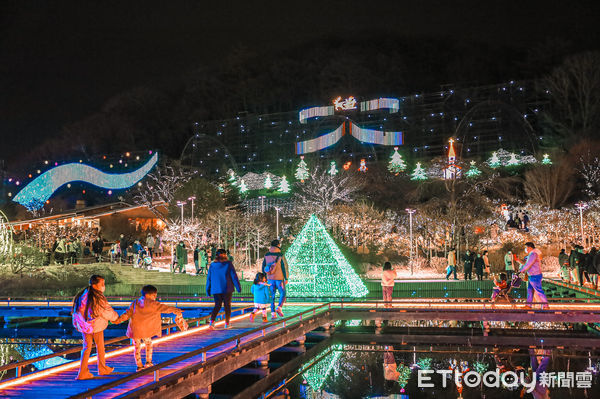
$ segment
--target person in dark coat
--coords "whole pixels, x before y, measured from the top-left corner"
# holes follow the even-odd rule
[[[211,263],[206,280],[206,292],[208,296],[213,296],[215,304],[211,314],[209,328],[213,330],[216,317],[223,305],[225,310],[225,328],[229,327],[231,312],[231,302],[234,289],[241,293],[241,288],[234,266],[228,259],[225,249],[218,249],[215,254],[215,261]]]
[[[473,254],[468,250],[467,250],[463,257],[464,265],[464,276],[465,280],[469,279],[470,281],[472,278],[472,270],[474,258],[473,259]]]
[[[598,277],[598,273],[595,266],[595,258],[598,252],[596,248],[592,247],[586,256],[585,261],[585,269],[587,273],[590,282],[594,288],[597,286]]]
[[[573,245],[572,249],[569,256],[569,266],[571,277],[571,283],[581,285],[581,279],[579,274],[581,257],[578,249],[579,245]]]
[[[600,275],[600,251],[598,251],[594,257],[594,266],[596,270],[596,274],[599,275]],[[597,281],[597,283],[595,289],[599,289],[600,283],[600,281]]]
[[[474,263],[476,275],[478,280],[483,280],[483,276],[485,265],[484,259],[483,259],[481,254],[479,253],[478,253],[476,259],[475,257]]]
[[[127,262],[127,249],[129,245],[127,238],[125,238],[124,233],[120,235],[119,243],[121,251],[121,259],[123,262]]]
[[[561,272],[561,276],[562,280],[568,282],[569,280],[569,255],[567,255],[565,249],[561,249],[561,251],[558,256],[558,260]]]
[[[102,260],[101,256],[103,251],[104,246],[104,242],[102,238],[99,235],[92,243],[92,250],[93,254],[96,258],[97,262],[101,262]]]

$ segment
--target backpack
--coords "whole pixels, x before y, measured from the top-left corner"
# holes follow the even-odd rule
[[[268,263],[265,262],[265,268],[264,266],[265,273],[269,274],[273,274],[275,267],[275,266],[279,261],[281,259],[281,255],[276,255],[274,262]]]

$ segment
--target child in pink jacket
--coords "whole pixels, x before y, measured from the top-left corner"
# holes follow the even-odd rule
[[[74,327],[83,335],[83,345],[80,368],[77,379],[82,380],[94,378],[87,367],[93,344],[95,343],[97,352],[98,368],[99,375],[107,375],[113,372],[114,368],[107,366],[105,362],[104,331],[107,327],[109,321],[113,321],[117,319],[118,315],[112,308],[104,295],[105,287],[105,279],[99,275],[91,275],[89,282],[89,286],[78,293],[73,301],[72,310],[72,318]]]
[[[131,303],[127,311],[120,316],[115,322],[115,324],[129,320],[126,336],[133,339],[135,350],[134,355],[138,371],[144,368],[141,359],[141,346],[143,341],[146,348],[146,362],[145,367],[152,367],[152,337],[156,336],[160,337],[162,334],[161,313],[175,313],[179,319],[183,313],[180,309],[162,304],[156,300],[157,296],[157,288],[151,285],[145,285],[141,291],[141,297]]]

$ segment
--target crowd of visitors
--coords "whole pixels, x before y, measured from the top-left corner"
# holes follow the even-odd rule
[[[122,234],[119,237],[115,242],[109,242],[103,239],[102,235],[97,235],[93,240],[86,242],[82,242],[80,238],[75,236],[63,236],[56,239],[51,247],[47,248],[47,258],[46,263],[69,264],[110,261],[112,263],[130,263],[137,267],[148,268],[154,255],[162,256],[163,248],[163,244],[160,235],[154,236],[149,232],[143,245],[140,239],[131,239]]]
[[[561,277],[563,281],[582,286],[595,289],[599,288],[598,274],[600,274],[600,254],[596,248],[592,247],[589,251],[585,252],[583,246],[577,244],[573,244],[568,255],[563,248],[558,256],[561,273]]]
[[[473,268],[475,268],[475,275],[478,280],[482,280],[490,277],[491,267],[488,255],[488,251],[486,250],[474,253],[467,249],[462,257],[463,263],[464,280],[473,280]],[[451,248],[448,253],[447,258],[446,279],[448,280],[453,275],[455,280],[458,280],[457,273],[457,257],[455,248]]]

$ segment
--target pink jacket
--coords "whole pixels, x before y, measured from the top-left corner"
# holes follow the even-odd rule
[[[155,336],[161,336],[162,332],[161,313],[171,313],[181,315],[180,309],[163,304],[157,301],[142,297],[132,302],[128,310],[117,319],[116,324],[129,319],[126,336],[135,339],[151,338]]]
[[[97,315],[95,315],[91,306],[88,312],[87,320],[85,320],[84,314],[88,296],[88,290],[86,290],[80,300],[80,305],[77,311],[73,315],[73,326],[80,332],[90,334],[104,331],[108,325],[108,321],[114,321],[117,319],[118,315],[108,303],[108,301],[103,297],[97,307]]]
[[[395,282],[394,281],[397,276],[397,275],[396,271],[392,269],[393,270],[387,270],[383,271],[381,285],[385,287],[393,287]]]

